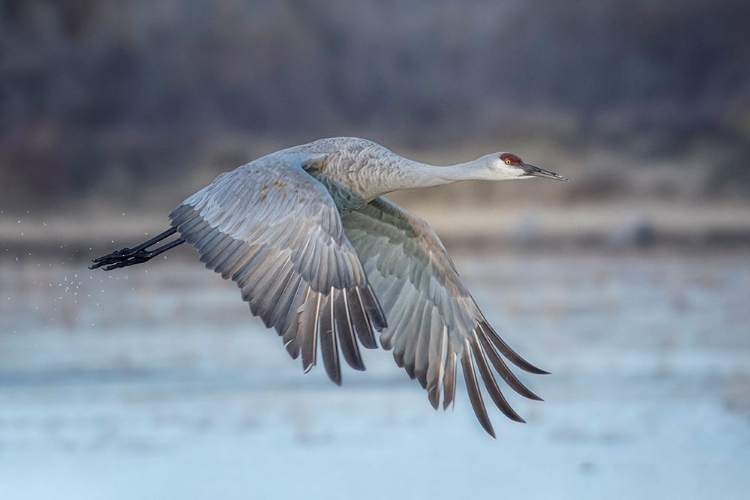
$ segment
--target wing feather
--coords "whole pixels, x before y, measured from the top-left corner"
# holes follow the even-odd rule
[[[339,342],[342,354],[349,365],[356,370],[364,370],[364,366],[353,329],[346,293],[345,291],[337,291],[335,298],[336,304],[334,318],[334,325]]]
[[[443,397],[443,409],[445,409],[453,403],[455,398],[456,384],[456,376],[457,354],[455,350],[449,348],[445,364],[445,371],[443,383],[443,388],[444,392]]]
[[[317,292],[311,290],[308,285],[307,298],[301,309],[300,314],[298,335],[301,335],[301,345],[303,368],[307,373],[316,363],[317,351],[317,346],[320,324],[319,320],[321,300],[321,295]]]
[[[335,301],[332,298],[333,290],[323,301],[320,308],[320,326],[319,330],[321,351],[325,369],[330,379],[338,385],[341,385],[341,374],[337,343],[333,322]]]
[[[487,433],[495,438],[495,433],[487,412],[476,377],[470,349],[468,345],[468,339],[465,339],[465,347],[461,359],[462,368],[470,401],[474,411],[480,423]]]

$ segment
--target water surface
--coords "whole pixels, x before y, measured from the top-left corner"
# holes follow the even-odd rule
[[[475,253],[457,253],[456,265],[489,319],[512,346],[552,376],[519,375],[546,403],[528,401],[506,390],[507,396],[529,424],[517,425],[492,412],[498,439],[486,437],[474,417],[461,387],[455,409],[434,413],[420,387],[395,366],[389,352],[365,351],[366,373],[345,371],[343,388],[329,383],[320,367],[303,376],[299,362],[288,358],[279,338],[251,316],[234,286],[196,264],[173,259],[108,274],[88,271],[81,263],[25,260],[0,264],[0,498],[290,498],[304,495],[313,498],[452,498],[470,496],[477,498],[745,498],[750,486],[750,263],[746,254],[681,255],[661,250],[642,254],[536,255]]]

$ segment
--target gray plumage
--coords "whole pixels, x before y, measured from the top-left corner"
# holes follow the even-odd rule
[[[268,155],[219,176],[213,183],[187,199],[169,215],[174,230],[195,247],[206,267],[237,283],[253,314],[278,332],[292,358],[300,357],[306,371],[316,364],[319,352],[328,376],[336,383],[341,384],[341,356],[354,369],[365,370],[359,347],[377,348],[375,332],[380,332],[380,346],[393,352],[395,362],[426,389],[431,406],[447,408],[454,401],[458,363],[461,368],[473,409],[485,431],[494,436],[480,387],[480,379],[494,404],[510,419],[523,422],[504,397],[495,378],[495,372],[514,390],[529,399],[540,399],[511,372],[503,357],[523,370],[534,373],[546,373],[521,358],[492,329],[468,292],[441,242],[427,223],[381,196],[391,191],[444,184],[464,179],[501,180],[539,176],[564,179],[556,174],[527,164],[509,153],[497,153],[463,164],[440,168],[407,160],[370,141],[353,138],[323,139]]]

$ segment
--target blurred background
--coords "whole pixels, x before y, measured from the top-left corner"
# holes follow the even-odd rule
[[[750,3],[741,0],[487,1],[278,1],[1,0],[0,5],[0,498],[289,498],[295,496],[357,498],[524,495],[533,498],[743,498],[750,489],[750,70]],[[111,273],[88,271],[88,260],[123,246],[131,246],[167,228],[166,214],[218,174],[277,149],[340,134],[370,138],[407,157],[444,165],[503,150],[569,177],[572,182],[468,183],[392,195],[392,199],[427,219],[443,239],[488,319],[526,358],[554,374],[522,379],[547,401],[541,404],[507,396],[529,423],[521,427],[493,413],[498,440],[483,435],[461,390],[454,411],[434,413],[421,389],[383,352],[366,352],[367,373],[345,372],[343,388],[335,387],[318,368],[306,376],[287,356],[277,336],[251,317],[234,286],[202,268],[191,248],[179,248],[160,261]]]

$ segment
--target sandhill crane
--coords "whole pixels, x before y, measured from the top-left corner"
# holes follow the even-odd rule
[[[454,401],[458,361],[461,365],[472,408],[485,431],[495,437],[478,384],[477,369],[493,402],[509,419],[524,422],[503,396],[490,365],[513,390],[530,399],[541,399],[520,382],[499,354],[528,373],[547,374],[522,358],[492,329],[462,281],[438,237],[427,223],[382,196],[397,190],[443,185],[462,180],[505,180],[538,177],[567,180],[559,175],[523,162],[517,155],[504,152],[487,155],[466,163],[441,167],[410,161],[373,142],[356,138],[328,138],[276,152],[218,176],[211,184],[188,198],[169,215],[171,229],[133,248],[125,248],[94,260],[91,267],[109,270],[142,263],[184,242],[192,243],[206,267],[237,283],[252,313],[278,333],[292,358],[301,357],[305,372],[315,366],[319,349],[327,374],[334,383],[341,384],[340,353],[354,370],[365,370],[358,346],[377,348],[374,330],[380,333],[380,346],[393,352],[396,363],[425,388],[432,408],[447,407]],[[148,250],[177,232],[180,237],[160,247]]]

